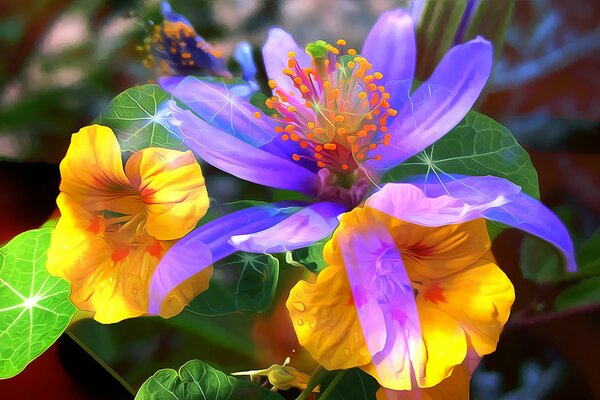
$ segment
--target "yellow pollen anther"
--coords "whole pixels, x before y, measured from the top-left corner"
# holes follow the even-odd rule
[[[300,137],[295,133],[291,133],[290,138],[291,140],[295,142],[299,141]]]
[[[289,68],[285,68],[283,71],[284,74],[290,76],[294,76],[294,71]]]
[[[298,161],[300,160],[300,156],[298,154],[294,153],[292,156],[292,158],[294,161]]]
[[[306,148],[308,147],[308,143],[305,141],[301,141],[300,144],[301,148]]]
[[[294,130],[295,128],[295,126],[291,124],[289,124],[285,126],[285,131],[290,132]]]
[[[349,61],[347,64],[348,68],[353,69],[354,69],[355,65],[356,64],[352,61]]]
[[[348,43],[344,40],[342,39],[338,39],[340,40],[337,40],[336,44],[340,46],[344,46]]]
[[[315,147],[315,151],[317,152],[321,152],[323,149],[324,148],[320,145],[318,145]]]
[[[276,132],[279,133],[283,132],[284,131],[282,127],[280,126],[276,126],[275,129]]]
[[[313,122],[308,122],[307,126],[308,126],[309,129],[314,129],[315,127],[315,123]]]
[[[253,115],[255,118],[259,118],[261,117],[261,113],[257,111],[253,113]]]
[[[383,74],[380,72],[376,72],[372,75],[374,75],[375,79],[379,80],[383,78]]]
[[[281,137],[283,141],[285,141],[289,140],[289,135],[285,134],[284,133]]]
[[[345,118],[343,115],[336,115],[334,120],[339,123],[343,122]]]
[[[364,92],[359,92],[358,94],[358,98],[361,99],[366,99],[367,97],[367,93],[363,91]]]
[[[324,168],[326,164],[324,162],[320,161],[319,162],[318,160],[317,165],[320,168]]]
[[[340,93],[340,90],[338,88],[334,88],[336,89],[331,90],[331,95],[334,99],[335,98],[339,97]]]
[[[364,116],[364,118],[368,120],[372,120],[373,118],[372,114],[370,113],[366,113]]]
[[[352,56],[356,55],[356,50],[351,48],[352,49],[348,49],[347,52],[348,54]]]
[[[288,57],[290,58],[294,58],[295,56],[295,52],[291,51],[289,52],[288,53]]]
[[[356,154],[356,158],[359,160],[361,160],[365,158],[365,155],[361,153],[357,153],[359,154]]]
[[[316,129],[315,127],[314,133],[317,135],[321,135],[325,132],[323,128],[319,127],[317,127]]]
[[[373,150],[374,149],[378,146],[374,143],[370,143],[372,144],[369,144],[369,149]]]
[[[314,153],[314,157],[317,159],[322,159],[323,157],[323,155],[319,153]]]
[[[336,133],[342,135],[347,133],[347,130],[343,127],[339,127],[338,129],[337,127]]]
[[[326,149],[329,150],[336,150],[337,147],[335,143],[326,143],[322,146]]]
[[[382,157],[380,154],[376,154],[378,155],[375,155],[374,159],[378,161],[379,161],[383,158]]]
[[[295,106],[289,106],[288,108],[287,106],[287,111],[291,113],[296,112],[297,110]]]
[[[300,89],[302,93],[306,93],[309,92],[309,88],[305,85],[304,84],[300,86]]]
[[[357,137],[355,136],[348,136],[347,135],[346,140],[349,144],[353,144],[355,141],[356,143]]]
[[[342,170],[348,170],[349,168],[350,167],[346,164],[344,162],[341,166]]]
[[[398,111],[394,109],[390,108],[387,109],[389,115],[394,116],[396,116],[398,113]]]
[[[273,89],[277,87],[277,83],[276,81],[271,79],[271,80],[268,81],[268,84],[271,89]]]

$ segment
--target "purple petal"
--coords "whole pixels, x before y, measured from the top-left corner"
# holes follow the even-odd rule
[[[259,109],[249,103],[242,93],[236,93],[236,85],[227,85],[221,79],[210,82],[191,76],[183,78],[179,77],[163,77],[158,80],[162,88],[184,104],[205,121],[238,138],[256,147],[261,146],[271,141],[278,135],[275,131],[272,119],[265,117]],[[257,111],[262,115],[259,119],[254,116]]]
[[[449,50],[435,70],[432,76],[413,93],[410,103],[400,109],[399,113],[389,127],[391,138],[389,149],[380,145],[382,160],[372,161],[367,165],[377,170],[385,171],[420,152],[443,136],[460,122],[476,101],[490,75],[493,58],[493,50],[489,41],[479,37],[464,44],[456,46]],[[376,148],[371,155],[379,154]]]
[[[367,229],[348,232],[341,229],[336,234],[337,242],[341,248],[357,311],[365,339],[381,382],[396,382],[400,380],[410,380],[412,365],[422,365],[424,356],[423,351],[420,324],[411,282],[405,270],[402,259],[390,234],[386,227],[375,222]]]
[[[201,158],[212,165],[239,178],[255,183],[281,189],[298,191],[311,196],[316,195],[317,175],[291,160],[287,160],[255,147],[209,124],[196,116],[190,110],[183,110],[176,105],[173,100],[167,103],[169,110],[169,118],[162,122],[169,130],[184,140],[185,145]]]
[[[346,207],[338,203],[326,202],[320,202],[308,206],[277,224],[267,229],[258,232],[241,235],[231,236],[230,243],[239,250],[254,253],[276,253],[289,251],[308,246],[329,236],[338,225],[338,215],[346,211]]]
[[[366,38],[361,54],[373,65],[373,70],[383,73],[382,84],[395,81],[408,81],[409,88],[413,79],[416,60],[416,48],[414,26],[412,18],[406,10],[398,9],[382,14]],[[390,104],[392,108],[398,108],[396,92],[387,88],[390,95]]]
[[[281,28],[274,28],[270,30],[267,40],[262,49],[265,67],[268,78],[276,81],[279,87],[288,93],[293,94],[298,99],[302,98],[301,93],[295,88],[291,79],[283,73],[283,70],[288,68],[289,52],[295,53],[296,60],[303,69],[311,66],[311,59],[306,53],[303,48],[299,47],[291,35]]]
[[[438,226],[463,222],[479,218],[484,218],[517,228],[541,238],[556,247],[563,255],[566,261],[567,270],[572,271],[576,269],[573,246],[567,230],[557,216],[537,200],[522,192],[519,187],[504,179],[490,176],[480,177],[458,177],[448,176],[437,182],[388,184],[366,201],[366,205],[377,209],[402,220],[426,226]]]
[[[200,227],[181,239],[163,256],[154,273],[150,285],[149,314],[158,315],[163,301],[172,290],[191,277],[221,259],[238,250],[228,243],[231,236],[265,229],[276,224],[298,210],[302,203],[297,202],[281,202],[252,207],[232,213],[216,219]]]
[[[249,87],[251,90],[243,97],[249,99],[255,92],[259,90],[259,85],[256,80],[257,68],[252,53],[253,49],[251,43],[245,41],[237,43],[233,56],[236,61],[242,68],[242,79],[247,82]]]

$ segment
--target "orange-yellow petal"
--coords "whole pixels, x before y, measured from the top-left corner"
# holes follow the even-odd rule
[[[460,324],[467,334],[473,347],[480,357],[494,351],[504,324],[507,322],[515,296],[513,285],[505,274],[496,264],[492,255],[489,253],[474,265],[457,274],[444,278],[437,283],[446,301],[436,303],[435,307],[442,310],[453,318]]]
[[[131,191],[131,185],[124,172],[121,157],[121,151],[115,135],[110,128],[98,125],[92,125],[81,129],[78,133],[72,134],[71,143],[60,166],[62,181],[59,189],[68,195],[80,205],[89,211],[105,209],[124,214],[133,214],[135,210],[139,210],[139,198],[137,202]],[[117,196],[120,192],[125,196]]]
[[[320,272],[315,283],[300,281],[291,290],[286,305],[290,314],[299,342],[311,355],[318,362],[329,370],[345,369],[368,364],[371,358],[368,351],[353,300],[350,286],[343,267],[339,265],[331,265]]]
[[[60,193],[57,199],[57,204],[61,214],[56,226],[52,233],[51,242],[48,252],[47,269],[51,274],[65,278],[69,281],[93,272],[95,265],[110,256],[110,250],[107,244],[101,236],[103,228],[103,221],[97,215],[88,212],[75,201],[64,193]]]
[[[160,240],[167,240],[178,239],[192,230],[208,209],[209,201],[201,168],[190,151],[183,152],[160,148],[148,148],[137,152],[130,157],[125,168],[127,176],[139,193],[147,211],[146,233]]]
[[[464,361],[467,354],[467,341],[465,333],[457,321],[447,314],[431,306],[417,297],[417,306],[419,313],[419,317],[421,324],[421,331],[426,350],[426,354],[423,365],[421,366],[420,375],[415,376],[419,387],[431,387],[437,385],[451,374],[453,369]],[[418,372],[418,367],[414,369]]]
[[[465,361],[464,363],[454,368],[452,372],[451,376],[434,386],[429,388],[417,388],[413,390],[401,391],[395,391],[381,387],[376,394],[377,400],[460,400],[469,400],[470,381],[471,373]]]

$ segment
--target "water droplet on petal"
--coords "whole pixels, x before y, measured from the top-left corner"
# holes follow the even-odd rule
[[[350,356],[351,354],[351,352],[349,348],[345,348],[344,351],[345,356]]]
[[[304,323],[304,321],[300,319],[299,319],[295,322],[297,322],[297,325],[302,326]]]
[[[301,312],[305,311],[305,305],[301,302],[293,302],[292,305],[293,308],[298,311]]]

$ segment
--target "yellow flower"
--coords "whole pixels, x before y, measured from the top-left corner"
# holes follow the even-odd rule
[[[433,387],[449,377],[470,351],[480,357],[494,351],[501,331],[508,318],[514,298],[514,287],[497,265],[490,251],[490,242],[484,219],[439,227],[426,227],[399,220],[372,208],[356,208],[342,216],[340,225],[324,249],[324,257],[328,265],[318,276],[315,283],[299,282],[291,291],[286,304],[299,341],[320,364],[330,370],[360,367],[377,379],[383,387],[395,390],[407,390]]]
[[[133,153],[123,167],[121,150],[113,131],[105,126],[93,125],[82,129],[72,136],[71,144],[60,166],[62,180],[57,201],[61,216],[53,233],[47,264],[48,271],[67,280],[71,283],[71,300],[80,309],[93,312],[96,320],[103,323],[110,323],[146,314],[148,309],[148,287],[153,272],[162,256],[178,239],[192,230],[208,209],[208,198],[201,169],[191,153],[158,148],[149,148]],[[161,310],[161,315],[167,317],[175,315],[197,294],[207,288],[212,271],[209,267],[172,291]]]

